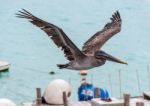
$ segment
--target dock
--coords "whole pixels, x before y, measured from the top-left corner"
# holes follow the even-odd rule
[[[128,106],[150,106],[150,101],[144,99],[140,97],[138,98],[131,98],[130,103],[130,105]],[[69,103],[68,101],[68,106],[91,106],[91,102],[89,101],[70,101]],[[36,104],[31,102],[25,102],[27,103],[22,103],[22,105],[20,106],[40,106],[38,105],[34,105],[32,104]],[[65,106],[63,105],[50,105],[42,104],[44,105],[39,105],[42,106]],[[137,105],[139,104],[145,104],[143,105]]]
[[[130,103],[130,105],[128,106],[150,106],[150,101],[146,100],[142,99],[144,98],[138,97],[140,98],[131,98]],[[68,101],[68,106],[91,106],[91,102],[89,101],[70,101],[69,103]],[[34,105],[32,104],[36,104],[31,102],[25,102],[27,103],[22,103],[22,105],[20,106],[40,106],[38,105]],[[39,105],[42,106],[65,106],[63,105],[50,105],[42,104],[44,105]],[[138,104],[142,103],[145,105],[138,105],[136,104],[140,103]]]
[[[0,61],[0,72],[7,71],[9,68],[10,67],[10,63],[9,63],[5,61]]]
[[[78,101],[70,101],[69,103],[68,101],[68,106],[91,106],[91,102],[85,101],[80,102]],[[30,102],[28,103],[22,103],[22,105],[20,106],[38,106],[40,105],[33,105],[36,103],[32,103]],[[61,105],[48,105],[45,104],[39,106],[64,106],[63,104]]]
[[[36,93],[36,98],[34,102],[25,102],[20,105],[23,106],[150,106],[150,100],[147,99],[143,96],[134,97],[130,97],[130,94],[124,94],[124,98],[122,99],[118,99],[116,98],[117,101],[113,101],[113,98],[111,102],[102,101],[100,98],[95,98],[90,101],[73,101],[70,99],[67,100],[67,97],[65,92],[63,92],[63,98],[62,96],[63,102],[63,104],[61,105],[55,105],[57,104],[53,105],[45,104],[42,103],[41,90],[40,88],[35,89],[38,91],[36,91],[37,95]]]

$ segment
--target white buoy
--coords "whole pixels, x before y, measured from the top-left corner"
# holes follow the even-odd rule
[[[48,84],[48,85],[44,93],[44,97],[45,101],[49,104],[63,104],[63,92],[66,92],[67,98],[68,100],[71,94],[71,87],[69,83],[61,79],[57,79],[52,81]]]
[[[12,101],[8,99],[4,98],[0,98],[0,106],[16,106],[16,104]]]

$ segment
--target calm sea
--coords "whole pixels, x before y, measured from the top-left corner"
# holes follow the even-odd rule
[[[0,60],[4,60],[10,62],[11,66],[9,72],[3,73],[0,74],[0,98],[4,98],[3,97],[11,99],[17,103],[25,101],[31,101],[35,99],[35,88],[40,87],[43,92],[49,82],[53,79],[60,78],[64,79],[70,82],[72,86],[73,92],[72,98],[77,100],[77,89],[80,84],[81,77],[77,71],[67,70],[59,70],[55,64],[66,63],[67,61],[64,57],[63,52],[61,52],[47,36],[47,35],[38,28],[23,19],[19,19],[15,17],[15,13],[23,8],[29,11],[35,15],[64,29],[67,34],[79,48],[82,48],[83,43],[97,31],[102,29],[104,25],[108,22],[112,14],[117,10],[120,12],[123,21],[122,24],[122,29],[120,33],[119,33],[105,44],[102,49],[108,53],[109,53],[128,62],[129,65],[123,65],[111,62],[107,62],[104,66],[96,68],[89,70],[89,73],[87,77],[88,81],[93,83],[96,86],[108,89],[111,96],[120,97],[120,90],[121,88],[121,93],[126,92],[131,93],[132,96],[140,95],[144,91],[150,89],[147,67],[150,62],[150,0],[81,0],[21,0],[1,0],[0,7]],[[51,71],[55,71],[57,75],[50,75],[49,72]],[[119,73],[119,69],[121,73],[121,85],[120,87]],[[137,78],[138,74],[140,76]]]

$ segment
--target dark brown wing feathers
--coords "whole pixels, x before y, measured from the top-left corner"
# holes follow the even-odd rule
[[[74,60],[79,57],[80,58],[84,56],[83,54],[74,44],[67,36],[63,31],[62,29],[52,24],[42,20],[33,15],[27,11],[23,9],[22,10],[24,11],[19,11],[19,14],[15,14],[18,16],[16,17],[29,19],[30,22],[40,28],[45,32],[48,34],[48,35],[54,42],[57,46],[57,47],[61,47],[64,52],[66,58],[71,61],[72,60]]]
[[[111,22],[106,24],[102,30],[96,33],[89,39],[85,42],[83,47],[82,50],[85,54],[89,55],[93,55],[97,50],[98,52],[100,48],[104,45],[107,40],[108,40],[114,35],[119,32],[120,32],[121,28],[121,19],[120,15],[118,11],[116,11],[112,16],[110,19],[111,19]]]

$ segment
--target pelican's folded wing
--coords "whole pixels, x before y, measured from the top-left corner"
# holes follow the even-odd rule
[[[106,24],[104,28],[100,31],[95,34],[89,39],[85,42],[83,47],[82,50],[85,54],[90,55],[92,55],[102,47],[107,40],[108,40],[114,35],[119,32],[120,32],[121,28],[121,18],[119,13],[118,11],[113,14],[115,15],[112,15],[111,22]]]
[[[48,35],[54,42],[58,47],[61,47],[64,52],[65,56],[66,58],[67,56],[67,59],[71,61],[71,60],[75,60],[75,59],[84,57],[84,55],[76,46],[67,36],[62,29],[52,24],[42,20],[33,15],[27,11],[23,9],[23,11],[19,11],[19,13],[15,15],[17,15],[17,17],[22,18],[30,19],[29,20],[30,22],[40,28],[45,32],[48,34]]]

